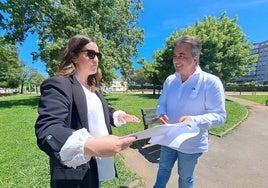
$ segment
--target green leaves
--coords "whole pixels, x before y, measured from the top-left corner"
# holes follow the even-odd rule
[[[250,56],[249,58],[249,53],[253,46],[249,42],[245,36],[241,29],[236,23],[238,18],[230,19],[226,16],[226,12],[221,14],[220,18],[210,17],[205,17],[203,22],[196,22],[196,24],[185,29],[179,31],[175,31],[166,41],[166,46],[161,50],[155,53],[155,66],[159,71],[158,78],[161,80],[167,76],[174,71],[172,64],[167,64],[172,61],[172,56],[173,44],[175,39],[183,35],[193,35],[200,39],[202,43],[202,55],[201,53],[199,64],[203,70],[219,76],[223,82],[223,83],[227,83],[233,81],[233,79],[241,76],[248,72],[249,68],[252,63],[256,62],[257,58],[256,56]]]
[[[104,56],[103,60],[100,65],[103,73],[104,81],[109,82],[115,77],[114,68],[119,68],[124,72],[132,68],[131,58],[137,55],[137,45],[143,43],[143,30],[136,28],[139,17],[139,13],[142,9],[141,0],[116,0],[104,1],[94,0],[74,1],[67,0],[59,1],[45,0],[38,2],[31,0],[27,1],[15,0],[10,0],[0,4],[0,10],[6,14],[5,19],[1,19],[0,26],[7,31],[8,35],[7,37],[15,43],[24,41],[28,32],[37,33],[39,37],[39,50],[38,54],[41,59],[46,65],[49,75],[53,75],[58,65],[58,58],[68,39],[74,35],[79,34],[89,35],[95,38]]]
[[[22,71],[19,65],[18,54],[18,49],[16,46],[9,43],[2,37],[0,37],[0,52],[1,50],[0,57],[0,87],[17,87],[19,83],[18,81],[19,81],[21,71]]]

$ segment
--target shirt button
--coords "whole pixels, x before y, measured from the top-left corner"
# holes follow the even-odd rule
[[[52,135],[48,135],[46,138],[46,140],[50,141],[52,139]]]

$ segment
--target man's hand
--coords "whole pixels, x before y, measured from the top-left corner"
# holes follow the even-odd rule
[[[178,122],[191,121],[192,121],[191,117],[189,116],[182,116],[179,120]]]
[[[169,119],[167,115],[163,114],[164,115],[160,115],[158,120],[160,124],[167,124],[167,123]]]

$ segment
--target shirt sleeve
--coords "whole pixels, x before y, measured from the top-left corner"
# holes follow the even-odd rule
[[[158,117],[162,115],[167,113],[166,110],[166,102],[167,84],[166,82],[168,81],[165,81],[163,85],[162,93],[161,94],[158,100],[156,111],[157,118]]]
[[[206,108],[206,113],[202,115],[196,116],[191,116],[192,120],[194,121],[202,128],[210,129],[210,128],[219,126],[225,123],[226,119],[225,98],[224,89],[221,81],[217,78],[213,80],[209,80],[211,81],[207,83],[205,106]]]
[[[84,146],[87,139],[92,137],[85,128],[83,128],[73,132],[73,133],[67,140],[66,142],[61,149],[59,154],[60,154],[61,163],[69,167],[76,168],[76,167],[86,163],[90,160],[91,156],[86,156],[84,153]]]
[[[120,127],[122,125],[127,123],[125,122],[121,122],[118,117],[118,116],[120,113],[127,114],[125,112],[121,110],[118,110],[114,112],[113,115],[114,124],[116,127]]]

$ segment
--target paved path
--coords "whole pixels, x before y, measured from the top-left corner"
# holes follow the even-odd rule
[[[215,136],[210,136],[209,145],[209,151],[201,156],[195,171],[196,177],[195,188],[268,188],[268,106],[266,106],[233,97],[227,96],[227,99],[240,103],[247,107],[249,110],[249,117],[228,135],[220,138]],[[139,176],[143,178],[146,188],[152,188],[154,183],[158,167],[159,147],[154,145],[150,145],[146,147],[134,149],[130,148],[121,152],[127,165]],[[177,168],[178,167],[174,166],[171,178],[166,188],[177,188],[177,176],[176,172]]]

